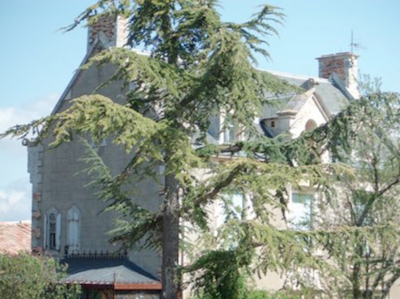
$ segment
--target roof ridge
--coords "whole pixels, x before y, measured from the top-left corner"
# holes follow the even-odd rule
[[[313,79],[318,82],[325,83],[332,83],[327,79],[313,76],[301,75],[297,74],[289,73],[278,71],[262,69],[259,69],[259,70],[267,72],[273,75],[285,77],[289,77],[295,79],[302,79],[306,80],[309,79]]]

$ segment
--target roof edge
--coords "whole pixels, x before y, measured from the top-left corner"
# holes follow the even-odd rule
[[[304,80],[313,79],[317,82],[322,83],[328,83],[333,84],[327,79],[318,77],[303,75],[296,74],[283,72],[270,70],[260,69],[258,70],[262,71],[267,72],[273,75],[291,78],[296,79],[300,79]]]
[[[333,84],[335,86],[340,90],[347,99],[347,100],[351,101],[355,100],[355,98],[337,74],[336,72],[333,72],[330,77]]]
[[[109,48],[109,44],[105,44],[104,42],[104,38],[99,38],[97,37],[95,41],[87,52],[76,71],[75,71],[73,76],[69,82],[67,86],[57,102],[51,113],[51,115],[52,115],[56,114],[61,106],[72,86],[74,84],[82,70],[81,67],[88,62],[89,59],[92,55],[98,44],[101,44],[105,49]]]

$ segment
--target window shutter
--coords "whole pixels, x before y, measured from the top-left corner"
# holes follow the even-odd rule
[[[79,209],[75,206],[74,206],[68,211],[67,218],[67,222],[68,220],[67,227],[67,244],[69,247],[69,253],[73,254],[79,252],[80,240],[80,213]]]

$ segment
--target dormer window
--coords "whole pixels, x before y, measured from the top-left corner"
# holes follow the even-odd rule
[[[274,120],[264,119],[262,120],[261,120],[259,124],[265,135],[266,136],[269,138],[274,138],[276,135],[275,129],[272,129],[276,127],[276,121]]]
[[[94,140],[92,139],[90,139],[89,144],[92,149],[99,149],[107,146],[107,139],[103,138],[105,139],[100,139],[102,140],[98,143],[94,142]]]

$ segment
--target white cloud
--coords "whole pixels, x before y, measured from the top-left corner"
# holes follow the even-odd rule
[[[30,187],[27,170],[27,149],[21,145],[21,141],[17,139],[13,139],[5,138],[0,140],[0,221],[13,221],[30,219],[31,209],[31,202]],[[14,106],[0,106],[0,133],[17,124],[25,124],[39,118],[50,114],[59,96],[56,94],[50,94],[40,98],[36,99],[29,103],[24,105]]]
[[[5,107],[0,105],[0,132],[3,132],[12,126],[18,124],[24,124],[28,123],[33,120],[44,116],[50,114],[59,96],[56,94],[50,94],[40,98],[36,99],[31,102],[30,103],[18,106],[13,106]]]
[[[24,105],[16,106],[2,107],[0,104],[0,133],[4,132],[11,127],[17,124],[25,124],[30,122],[35,119],[37,119],[50,114],[58,98],[58,94],[50,94],[35,100],[30,103]],[[25,152],[25,149],[21,145],[21,141],[17,139],[6,138],[1,140],[0,141],[0,160],[3,151],[8,151],[8,154],[12,154],[16,151],[19,156],[22,151]]]
[[[27,177],[10,182],[6,187],[0,189],[0,221],[10,221],[31,220],[31,206],[30,185]]]

